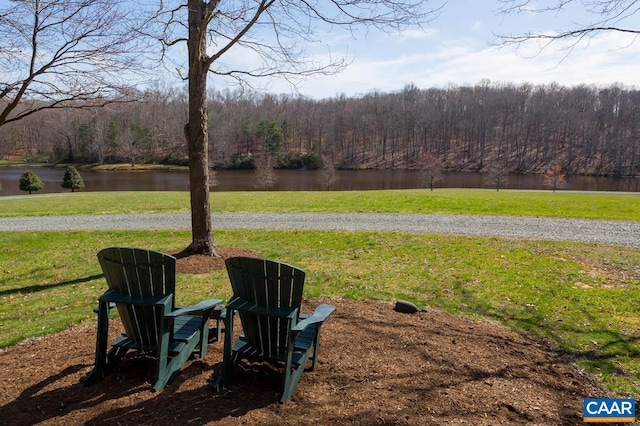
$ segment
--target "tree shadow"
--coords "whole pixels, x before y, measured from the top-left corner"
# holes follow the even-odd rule
[[[252,410],[277,403],[279,396],[279,382],[268,378],[254,370],[237,376],[237,381],[227,391],[215,392],[211,383],[199,387],[181,390],[182,385],[206,371],[214,370],[214,378],[221,367],[221,362],[213,366],[202,360],[196,360],[181,370],[174,380],[167,385],[163,391],[157,393],[150,390],[155,378],[155,358],[144,356],[127,356],[116,370],[99,383],[87,387],[78,380],[69,385],[69,377],[78,376],[87,371],[89,364],[77,364],[69,366],[43,379],[23,390],[18,397],[0,407],[0,419],[11,419],[10,423],[14,425],[31,425],[58,419],[65,422],[77,416],[84,419],[83,424],[202,424],[219,420],[229,416],[241,416]],[[93,417],[87,419],[81,412],[90,412],[98,406],[107,407]]]
[[[536,341],[543,341],[549,347],[554,346],[553,351],[559,354],[568,361],[575,363],[583,363],[588,371],[596,371],[628,380],[632,382],[637,381],[636,374],[623,368],[620,359],[632,359],[640,357],[640,336],[630,334],[596,325],[583,327],[559,320],[551,319],[536,310],[534,305],[531,309],[511,310],[502,310],[496,309],[475,297],[474,292],[462,290],[461,294],[464,301],[470,306],[476,306],[476,312],[481,316],[509,326],[520,334]],[[566,335],[572,336],[573,341],[591,342],[583,344],[582,348],[573,348],[561,347]],[[581,309],[581,314],[589,323],[598,324],[599,320],[585,309]]]
[[[0,291],[0,296],[6,296],[14,294],[25,293],[31,293],[49,290],[55,288],[76,284],[84,283],[99,279],[104,277],[103,273],[89,276],[72,280],[63,281],[58,283],[44,284],[34,285],[26,287],[12,288]]]
[[[388,377],[386,383],[393,383],[386,391],[390,396],[392,392],[413,401],[424,401],[424,424],[440,424],[452,422],[457,419],[464,423],[475,423],[483,413],[464,406],[464,402],[443,406],[429,407],[429,401],[434,401],[434,395],[451,394],[451,400],[456,401],[456,394],[460,389],[473,388],[489,388],[501,383],[509,383],[513,390],[525,388],[538,388],[540,393],[575,395],[578,388],[565,369],[557,366],[566,364],[561,361],[563,353],[546,346],[542,346],[551,358],[531,357],[530,352],[540,352],[540,340],[513,339],[502,334],[491,334],[485,327],[467,327],[456,324],[447,324],[447,330],[403,324],[403,328],[415,330],[424,339],[418,340],[398,338],[398,323],[390,320],[373,321],[360,317],[350,320],[351,324],[362,330],[369,329],[366,334],[376,336],[377,341],[391,343],[398,352],[412,353],[415,365],[428,365],[424,381],[416,382],[415,378],[423,372],[418,369],[411,371],[400,371]],[[441,340],[441,336],[456,336],[452,343],[452,349],[456,347],[463,353],[471,346],[481,347],[485,346],[494,347],[510,361],[505,365],[471,359],[461,362],[460,356],[448,358],[438,350],[433,350],[433,343]],[[503,411],[513,424],[525,424],[538,421],[545,415],[532,415],[530,410],[506,399],[502,400],[491,399],[493,395],[486,394],[485,398],[487,414],[492,410]],[[405,424],[407,420],[399,406],[397,413],[387,412],[382,414],[369,411],[358,411],[350,413],[348,417],[335,417],[328,423],[379,424]],[[576,424],[582,420],[574,404],[567,400],[557,400],[548,408],[562,419],[563,424]],[[373,374],[369,371],[361,378],[356,377],[355,381],[369,381],[385,375],[382,368]],[[349,371],[342,377],[334,376],[333,380],[338,383],[354,381],[354,373]],[[437,315],[432,312],[428,314],[416,313],[428,321],[429,316]],[[364,348],[363,353],[370,351]]]
[[[280,376],[265,374],[261,367],[245,370],[245,374],[238,374],[234,383],[223,391],[216,392],[212,385],[222,366],[221,361],[212,367],[206,362],[196,361],[183,371],[162,391],[152,398],[134,403],[122,405],[105,411],[87,421],[86,425],[97,424],[205,424],[219,421],[228,417],[240,417],[254,410],[277,404],[280,394]],[[184,390],[180,390],[181,385],[205,371],[213,371],[211,377],[204,386]],[[169,414],[165,407],[170,405],[172,410]],[[176,398],[181,402],[176,404]]]
[[[107,395],[98,388],[88,389],[82,384],[78,382],[67,386],[55,386],[59,381],[64,382],[66,378],[85,370],[90,365],[82,364],[75,364],[67,367],[52,375],[47,377],[23,390],[17,398],[0,407],[0,418],[11,419],[11,423],[17,425],[28,425],[38,423],[65,415],[75,410],[81,410],[93,407],[112,397],[120,397],[137,392],[139,389],[126,389],[122,387],[115,389],[114,395]],[[33,409],[24,409],[29,406]]]

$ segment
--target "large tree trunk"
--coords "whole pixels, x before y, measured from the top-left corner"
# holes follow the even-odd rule
[[[216,249],[212,234],[210,212],[209,189],[208,144],[207,81],[208,69],[205,40],[205,3],[200,0],[189,0],[189,39],[188,43],[189,57],[189,121],[185,127],[185,135],[187,139],[189,162],[189,172],[192,230],[192,243],[185,249],[184,254],[203,254],[217,256]]]

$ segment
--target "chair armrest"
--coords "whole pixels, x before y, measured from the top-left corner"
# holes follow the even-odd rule
[[[195,305],[187,306],[181,306],[177,309],[166,315],[169,316],[173,316],[175,317],[200,311],[205,311],[209,310],[212,311],[218,304],[222,303],[222,299],[208,299],[202,301]]]
[[[259,315],[263,315],[281,318],[295,319],[299,309],[295,307],[281,308],[270,308],[258,306],[240,298],[236,298],[228,302],[226,306],[229,309],[240,311],[248,312]]]
[[[172,302],[173,294],[158,296],[140,296],[138,297],[126,296],[115,290],[109,290],[99,297],[99,302],[117,303],[121,303],[139,305],[166,305]]]
[[[299,322],[293,327],[292,327],[291,331],[295,333],[303,331],[304,329],[313,324],[321,323],[325,321],[327,317],[335,311],[336,307],[332,305],[325,304],[321,304],[315,309],[313,314]]]
[[[116,308],[116,304],[113,302],[109,302],[108,305],[108,310],[110,311],[112,309]],[[99,311],[99,305],[93,310],[96,315]]]

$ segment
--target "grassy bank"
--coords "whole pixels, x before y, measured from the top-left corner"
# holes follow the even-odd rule
[[[409,190],[320,192],[306,191],[284,192],[211,192],[211,212],[384,212],[438,214],[501,215],[625,220],[640,221],[640,194],[631,193],[575,192],[528,191],[499,191],[476,189],[441,189],[436,191],[420,190]],[[88,214],[108,214],[162,212],[189,212],[189,194],[185,192],[120,192],[98,193],[81,192],[61,194],[43,194],[0,197],[0,217]]]
[[[640,249],[565,242],[529,241],[494,238],[364,232],[278,231],[214,231],[218,246],[248,248],[265,257],[280,259],[303,267],[309,273],[305,295],[387,300],[407,299],[421,306],[435,307],[459,314],[496,321],[523,332],[550,339],[589,371],[600,374],[614,391],[627,396],[640,397]],[[105,286],[95,254],[101,248],[112,245],[140,246],[165,251],[183,248],[191,240],[189,231],[115,232],[0,232],[0,347],[10,346],[26,338],[57,332],[75,324],[96,322],[92,308]],[[51,199],[51,214],[70,214],[127,211],[120,203],[132,205],[130,211],[146,211],[139,198],[156,199],[149,209],[156,212],[169,199],[170,211],[183,211],[179,204],[187,201],[186,195],[177,193],[116,194],[104,194],[89,207],[68,195],[27,197],[0,201],[0,208],[19,200],[22,209],[44,211],[42,203]],[[424,191],[392,191],[388,194],[376,192],[338,193],[342,204],[326,197],[335,193],[305,193],[305,206],[329,203],[323,211],[344,211],[345,205],[366,205],[367,200],[379,200],[380,205],[357,211],[418,211],[399,209],[404,205],[414,208],[420,197],[429,198],[432,193]],[[215,271],[205,275],[178,275],[178,303],[190,303],[208,297],[228,298],[229,286],[224,271]],[[499,214],[494,205],[499,196],[502,202],[501,214],[527,214],[522,192],[454,191],[439,198],[461,198],[458,193],[467,193],[472,209],[458,213],[472,214],[480,211],[481,195],[485,195],[486,214]],[[586,216],[587,206],[601,204],[600,195],[609,199],[608,211],[623,212],[637,198],[629,195],[611,198],[600,194],[577,194],[576,207]],[[290,193],[253,193],[252,210],[281,211],[274,206],[296,204]],[[214,204],[217,197],[227,199],[228,211],[249,211],[248,206],[234,204],[238,194],[213,194]],[[549,199],[561,194],[542,193]],[[543,201],[529,203],[540,209]],[[611,218],[604,212],[597,212],[598,217]],[[634,215],[630,211],[625,218],[633,220]]]

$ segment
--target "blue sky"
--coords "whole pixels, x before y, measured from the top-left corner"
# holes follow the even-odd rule
[[[302,81],[297,86],[300,93],[313,98],[325,98],[343,94],[350,96],[362,95],[376,90],[384,92],[398,91],[411,82],[422,89],[452,85],[473,85],[481,81],[543,84],[554,82],[568,86],[582,84],[640,86],[640,41],[634,44],[631,36],[618,33],[603,33],[576,46],[569,55],[559,44],[543,51],[534,43],[519,47],[495,47],[496,34],[514,34],[529,31],[548,31],[564,28],[573,21],[585,22],[592,18],[577,9],[561,14],[546,14],[526,13],[515,16],[505,16],[497,12],[498,4],[495,0],[449,0],[436,20],[423,30],[408,30],[401,34],[386,34],[374,31],[357,33],[355,39],[348,33],[335,31],[321,35],[320,52],[330,49],[333,54],[350,54],[353,62],[345,71],[333,76],[319,76]],[[273,82],[264,88],[271,93],[293,93],[285,82]],[[211,87],[223,88],[222,82],[212,81]],[[640,16],[637,16],[635,28],[640,27]]]
[[[640,38],[636,43],[633,36],[620,33],[602,33],[583,41],[568,54],[561,44],[555,44],[542,51],[539,45],[533,42],[519,47],[496,47],[497,34],[521,34],[528,31],[545,32],[568,28],[572,22],[587,23],[594,17],[585,14],[580,0],[569,1],[570,9],[563,13],[524,13],[514,16],[499,14],[499,0],[430,0],[435,7],[446,1],[439,17],[423,29],[408,29],[400,34],[361,29],[352,34],[342,30],[334,29],[317,35],[319,43],[308,46],[308,53],[314,54],[320,61],[329,50],[333,56],[346,55],[353,62],[338,75],[309,77],[297,83],[297,93],[287,82],[262,80],[254,84],[264,92],[294,94],[298,93],[313,98],[330,98],[338,95],[357,96],[377,91],[386,92],[401,91],[407,84],[413,84],[422,89],[455,85],[475,85],[482,81],[542,84],[555,82],[567,86],[583,84],[606,86],[618,83],[628,87],[640,87]],[[237,69],[250,69],[252,59],[246,50],[234,48],[223,56],[223,60]],[[212,77],[208,88],[215,90],[224,90],[229,82],[217,77]],[[640,12],[620,24],[631,29],[640,29]],[[186,44],[175,48],[176,62],[184,64],[186,57]],[[161,79],[166,79],[168,84],[185,84],[177,75],[165,72]],[[526,2],[529,6],[556,4],[559,0],[533,0]],[[0,0],[0,5],[7,6],[7,0]]]

